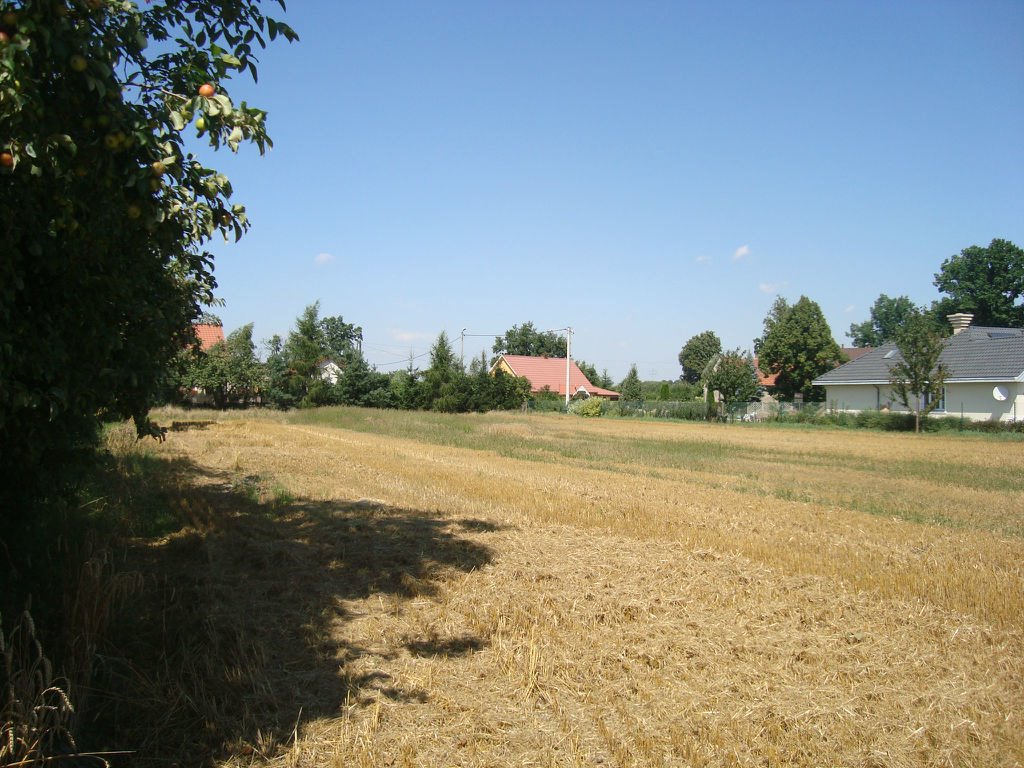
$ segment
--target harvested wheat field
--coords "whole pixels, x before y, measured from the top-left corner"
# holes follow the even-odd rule
[[[989,438],[581,419],[562,415],[439,415],[334,409],[275,417],[240,417],[173,433],[157,453],[173,465],[185,529],[140,544],[130,557],[149,579],[136,652],[160,655],[163,672],[124,674],[140,718],[157,727],[138,733],[139,757],[174,754],[181,762],[240,766],[1012,766],[1024,763],[1024,442]]]

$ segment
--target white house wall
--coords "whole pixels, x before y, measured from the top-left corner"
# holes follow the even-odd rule
[[[856,412],[867,410],[877,410],[888,403],[888,391],[892,388],[888,385],[842,385],[844,386],[826,386],[826,402],[831,409]],[[880,388],[884,391],[879,399],[879,392]]]
[[[974,421],[1024,421],[1024,383],[1002,383],[1009,391],[1006,401],[998,401],[993,396],[994,382],[982,383],[949,383],[946,388],[946,410],[932,412],[937,416],[945,415],[961,417]],[[892,393],[892,388],[890,384],[868,385],[834,385],[826,387],[826,402],[830,408],[841,411],[857,412],[867,410],[876,410],[886,406],[893,412],[908,412]]]
[[[993,396],[994,382],[983,383],[951,384],[947,386],[946,406],[947,414],[960,416],[962,411],[964,417],[976,421],[1024,421],[1024,383],[1001,383],[1010,393],[1005,401],[997,401]]]

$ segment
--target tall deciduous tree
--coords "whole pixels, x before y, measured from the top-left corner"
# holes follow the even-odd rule
[[[341,315],[324,317],[319,321],[327,354],[340,359],[354,350],[361,350],[363,337],[362,328],[346,322]]]
[[[719,338],[713,331],[709,330],[690,338],[679,352],[678,359],[682,369],[682,380],[695,385],[700,379],[703,371],[710,360],[722,352],[722,346]]]
[[[754,354],[760,356],[763,343],[769,336],[774,329],[784,318],[791,308],[786,299],[781,296],[777,296],[763,321],[763,328],[761,336],[753,340]]]
[[[243,206],[232,203],[229,179],[202,163],[186,146],[185,130],[189,123],[211,148],[253,142],[261,152],[269,145],[264,112],[232,101],[227,86],[236,72],[256,73],[255,52],[270,38],[296,36],[287,26],[263,14],[256,0],[153,1],[142,4],[97,0],[82,2],[27,0],[16,5],[4,2],[4,34],[0,41],[0,229],[4,239],[0,270],[0,463],[9,481],[0,485],[0,510],[15,510],[60,486],[64,460],[95,445],[99,413],[133,416],[141,433],[151,430],[146,415],[169,363],[190,335],[190,326],[213,297],[212,257],[204,248],[215,233],[239,238],[248,226]]]
[[[760,342],[759,363],[761,368],[777,375],[776,392],[786,400],[800,393],[806,401],[821,401],[824,397],[823,388],[812,386],[812,381],[841,362],[842,352],[835,340],[818,304],[802,295],[794,305],[777,314],[777,309],[782,307],[777,300],[765,321],[766,334]]]
[[[943,338],[936,330],[933,322],[924,313],[915,311],[902,328],[895,339],[901,358],[890,370],[890,382],[894,393],[900,402],[915,413],[915,431],[919,433],[921,418],[936,409],[943,400],[943,391],[947,374],[938,362],[943,349]]]
[[[538,331],[532,322],[527,322],[520,325],[515,325],[503,335],[496,337],[492,350],[495,355],[505,354],[541,357],[567,357],[567,343],[566,338],[552,331]]]
[[[945,260],[935,277],[934,284],[945,297],[936,302],[933,311],[940,323],[948,313],[969,312],[974,315],[973,324],[982,326],[1005,327],[1024,327],[1024,250],[1007,240],[993,239],[988,247],[972,246]]]
[[[882,293],[871,307],[869,319],[861,323],[851,324],[849,334],[854,347],[876,347],[893,340],[916,308],[912,301],[906,296],[892,298]]]

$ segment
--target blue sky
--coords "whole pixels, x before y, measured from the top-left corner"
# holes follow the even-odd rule
[[[254,225],[240,244],[213,243],[226,331],[254,321],[256,339],[287,333],[307,303],[363,327],[366,359],[388,372],[422,357],[442,330],[458,345],[464,328],[467,359],[513,325],[531,321],[540,329],[573,327],[573,354],[621,379],[635,362],[642,379],[677,378],[679,349],[694,334],[714,329],[727,348],[750,348],[776,295],[817,300],[841,345],[881,292],[927,303],[938,296],[931,280],[945,258],[999,236],[1024,246],[1024,2],[599,2],[351,2],[292,0],[283,18],[300,34],[300,43],[277,43],[262,55],[259,85],[240,79],[229,84],[231,96],[267,109],[275,148],[262,158],[252,147],[211,160],[229,176]]]

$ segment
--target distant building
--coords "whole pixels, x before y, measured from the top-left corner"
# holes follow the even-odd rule
[[[536,357],[519,355],[501,355],[491,368],[492,375],[497,370],[501,370],[508,375],[525,378],[531,383],[531,394],[539,394],[546,391],[564,397],[566,393],[567,358]],[[580,397],[587,398],[596,396],[616,401],[620,393],[593,385],[573,360],[568,366],[570,398]]]
[[[317,371],[320,379],[334,386],[342,377],[344,372],[342,366],[330,358],[326,358],[317,363]]]
[[[1024,329],[1008,328],[970,327],[972,315],[959,313],[948,317],[954,328],[954,335],[945,340],[939,362],[947,374],[942,400],[933,413],[937,415],[954,415],[977,421],[1024,421]],[[907,410],[895,399],[890,382],[890,368],[902,360],[897,345],[890,343],[876,348],[814,380],[813,384],[826,388],[826,400],[840,410],[855,412],[887,408],[895,412]]]
[[[204,324],[195,324],[193,328],[198,339],[202,350],[207,351],[216,344],[225,341],[224,331],[222,325]]]

